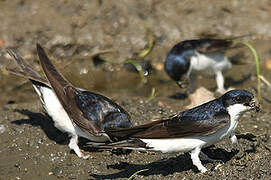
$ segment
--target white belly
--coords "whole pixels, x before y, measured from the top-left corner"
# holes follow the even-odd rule
[[[43,97],[43,106],[46,111],[51,118],[53,119],[55,127],[59,129],[59,130],[63,132],[67,132],[73,134],[75,133],[75,129],[71,121],[66,112],[63,108],[53,91],[49,88],[45,87],[40,87],[40,91]]]
[[[209,54],[207,55],[199,53],[197,53],[197,56],[193,56],[191,59],[191,63],[192,71],[200,72],[204,71],[204,74],[208,74],[212,75],[219,71],[224,71],[230,69],[231,67],[232,66],[227,57],[220,53]]]
[[[225,127],[213,134],[208,136],[196,136],[184,138],[168,139],[141,139],[143,142],[147,143],[147,147],[151,148],[153,148],[149,150],[157,151],[160,151],[164,153],[181,152],[187,152],[192,150],[198,147],[202,148],[216,143],[220,141],[225,138],[229,137],[233,134],[238,122],[234,123],[234,122],[229,124]]]

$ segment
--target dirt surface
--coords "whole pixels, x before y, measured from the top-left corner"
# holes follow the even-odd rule
[[[0,68],[4,71],[0,71],[0,179],[127,179],[135,172],[144,169],[149,169],[135,177],[139,179],[271,179],[270,169],[271,165],[271,88],[265,84],[261,84],[263,97],[261,104],[261,110],[258,114],[248,113],[243,116],[237,130],[239,145],[233,145],[227,140],[204,150],[210,157],[222,160],[225,164],[213,163],[204,163],[209,171],[205,174],[200,174],[193,165],[187,153],[173,154],[151,153],[134,151],[130,152],[91,149],[84,147],[84,140],[80,140],[80,146],[86,154],[92,155],[88,160],[79,159],[67,146],[68,138],[54,127],[52,121],[44,114],[38,99],[32,88],[30,83],[23,79],[12,75],[3,70],[7,65],[14,66],[6,52],[6,48],[16,48],[35,68],[40,69],[37,59],[35,47],[37,42],[41,43],[67,78],[75,85],[92,91],[101,93],[113,99],[126,109],[131,115],[135,125],[167,117],[181,111],[190,103],[189,99],[182,96],[181,91],[166,75],[163,71],[163,64],[166,54],[173,45],[182,40],[207,36],[220,37],[231,37],[249,34],[254,34],[241,40],[251,42],[259,53],[262,74],[271,82],[271,72],[266,65],[271,60],[271,2],[266,0],[251,1],[247,0],[243,1],[236,0],[222,1],[205,0],[196,2],[188,1],[135,0],[127,1],[116,0],[112,1],[96,0],[91,1],[83,0],[79,1],[67,0],[54,1],[30,0],[0,0]],[[233,67],[229,72],[225,73],[226,87],[243,88],[255,92],[256,85],[255,66],[252,55],[247,48],[239,48],[230,53],[233,59],[237,53],[243,54],[238,60],[246,63]],[[155,69],[151,75],[142,80],[138,74],[126,71],[122,63],[127,59],[134,57],[147,45],[149,31],[155,37],[155,45],[151,52],[145,59],[149,60]],[[92,61],[92,55],[105,50],[110,52],[100,56],[110,61],[96,67]],[[198,86],[203,86],[211,91],[215,91],[215,81],[208,78],[202,77]],[[152,88],[156,88],[155,97],[150,99]]]

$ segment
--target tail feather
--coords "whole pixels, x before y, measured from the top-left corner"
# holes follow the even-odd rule
[[[92,147],[102,149],[120,149],[118,148],[122,149],[139,150],[148,150],[151,148],[148,148],[144,142],[139,139],[127,139],[129,140],[117,141],[119,142],[105,143],[101,143],[91,142],[87,143],[86,147]]]
[[[50,86],[46,79],[45,79],[35,70],[27,63],[27,61],[22,58],[22,56],[15,52],[11,50],[7,50],[8,54],[12,57],[13,57],[13,59],[19,67],[21,71],[15,69],[9,68],[7,68],[5,69],[13,74],[23,77],[28,78],[34,84],[41,83],[49,87],[51,87]],[[35,83],[36,82],[38,83]]]
[[[225,52],[226,50],[239,48],[245,46],[238,40],[237,39],[245,38],[246,37],[254,35],[252,34],[247,34],[245,35],[237,36],[229,38],[223,39],[202,39],[202,44],[196,49],[200,52],[205,53]]]

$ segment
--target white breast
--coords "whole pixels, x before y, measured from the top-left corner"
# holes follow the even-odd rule
[[[229,106],[227,109],[227,110],[230,115],[231,119],[231,124],[229,128],[230,133],[233,134],[234,134],[234,132],[238,124],[238,122],[240,118],[245,112],[249,110],[249,108],[248,107],[243,105],[244,104],[236,104]]]
[[[205,74],[213,74],[218,71],[224,71],[230,69],[232,65],[231,64],[228,59],[224,54],[220,53],[215,53],[206,55],[201,53],[197,53],[196,51],[196,56],[192,56],[191,59],[191,63],[192,71],[204,71]]]

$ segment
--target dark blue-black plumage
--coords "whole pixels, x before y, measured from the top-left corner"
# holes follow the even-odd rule
[[[245,90],[233,90],[226,93],[222,96],[218,98],[196,107],[189,110],[184,111],[175,116],[171,118],[166,119],[152,122],[147,124],[130,128],[125,128],[121,130],[115,130],[111,128],[106,129],[107,134],[114,137],[118,139],[133,138],[148,138],[152,139],[177,138],[191,136],[204,136],[209,135],[226,126],[230,121],[230,117],[229,113],[227,109],[230,105],[237,104],[241,104],[255,108],[255,104],[251,104],[252,100],[254,97],[249,91]]]
[[[227,107],[234,104],[239,103],[248,103],[255,97],[249,91],[245,90],[231,90],[223,95],[219,98],[213,100],[201,105],[186,111],[180,113],[177,117],[179,117],[179,120],[182,120],[183,117],[190,117],[190,121],[200,121],[208,119],[212,119],[213,116],[220,112],[227,112]]]
[[[133,125],[130,121],[130,117],[126,111],[120,106],[108,98],[104,96],[92,92],[86,91],[79,91],[79,89],[76,93],[75,99],[78,107],[83,112],[83,116],[87,119],[96,123],[100,126],[102,130],[106,127],[123,128],[131,127]]]

